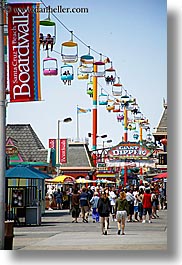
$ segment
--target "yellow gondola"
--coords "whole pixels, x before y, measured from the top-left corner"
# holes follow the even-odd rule
[[[77,43],[73,41],[73,32],[71,31],[70,30],[71,34],[71,40],[67,41],[68,42],[63,42],[61,46],[61,53],[62,61],[65,63],[76,63],[78,60],[78,45]]]
[[[114,108],[114,100],[112,100],[108,99],[108,102],[106,108],[108,111],[109,112],[111,112],[111,109],[113,112]]]
[[[128,123],[127,129],[128,128],[130,130],[136,130],[136,124],[134,122]]]
[[[80,71],[80,67],[81,67],[80,65],[77,69],[77,78],[80,80],[87,80],[89,78],[89,74],[87,73],[83,73]]]

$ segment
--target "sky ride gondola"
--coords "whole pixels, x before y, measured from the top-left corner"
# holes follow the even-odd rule
[[[133,138],[136,140],[138,140],[139,136],[139,132],[135,130],[133,133]]]
[[[73,31],[69,31],[71,32],[71,40],[67,41],[68,42],[63,42],[61,45],[61,53],[62,61],[65,63],[76,63],[78,60],[78,45],[77,43],[73,41]]]
[[[68,85],[70,85],[72,80],[74,79],[74,75],[73,66],[68,64],[64,64],[63,67],[62,65],[60,71],[61,79],[64,83],[65,85],[67,82],[68,80]]]
[[[91,97],[93,97],[93,81],[91,81],[87,83],[87,94]]]
[[[148,125],[149,124],[149,120],[143,117],[140,119],[136,121],[139,123],[141,127],[145,124]]]
[[[146,136],[146,140],[147,142],[151,142],[152,140],[152,134],[150,133],[149,132]]]
[[[117,83],[114,83],[112,86],[112,92],[113,96],[121,96],[122,94],[122,84],[120,82],[120,77],[117,77],[118,79]]]
[[[136,130],[136,124],[134,122],[130,122],[130,124],[129,122],[127,128],[130,130]]]
[[[49,44],[53,46],[56,42],[56,23],[50,19],[50,13],[49,13],[47,18],[43,20],[40,20],[40,44],[42,44],[44,48],[45,45],[46,47],[46,41],[47,43],[48,44]]]
[[[141,124],[142,129],[145,129],[146,131],[150,130],[150,124],[148,123],[145,123]]]
[[[134,120],[137,121],[142,119],[142,114],[139,110],[135,115],[134,113]]]
[[[82,55],[80,58],[80,72],[83,73],[87,73],[89,74],[93,72],[93,69],[94,57],[90,55],[90,46],[88,46],[89,50],[89,53],[85,55]]]
[[[121,112],[121,106],[119,102],[114,102],[113,106],[114,105],[113,113],[114,112]]]
[[[80,80],[87,80],[89,78],[89,74],[87,73],[85,73],[81,72],[80,66],[81,67],[80,65],[77,69],[77,78]]]
[[[101,94],[99,96],[99,105],[107,105],[108,101],[108,94],[103,93],[103,89],[101,89]]]
[[[133,103],[131,104],[133,108],[131,109],[131,113],[135,115],[139,112],[139,108],[138,105],[139,104]]]
[[[121,105],[122,107],[126,107],[126,109],[129,105],[130,96],[127,95],[127,92],[126,94],[120,97]]]
[[[124,120],[124,114],[121,114],[117,115],[117,121],[120,122]]]
[[[114,100],[111,100],[109,98],[107,103],[106,110],[107,108],[108,112],[111,112],[111,109],[113,112],[114,108],[114,102],[115,104]]]
[[[54,76],[58,75],[58,67],[57,60],[56,58],[48,57],[46,58],[44,58],[43,61],[43,74],[46,76]]]
[[[104,77],[105,75],[105,63],[106,62],[102,61],[102,54],[100,54],[100,61],[95,61],[94,64],[95,65],[97,66],[97,71],[93,71],[93,76],[96,77]]]
[[[105,70],[105,78],[106,84],[110,84],[113,85],[115,81],[116,77],[116,70],[113,68],[112,63],[113,62],[109,62],[111,63],[111,67],[106,69]]]

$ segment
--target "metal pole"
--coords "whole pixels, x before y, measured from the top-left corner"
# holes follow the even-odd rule
[[[104,145],[105,141],[103,141],[103,145],[102,156],[102,162],[104,162]]]
[[[93,77],[93,118],[92,135],[92,151],[95,151],[97,148],[97,77],[95,74]],[[94,64],[94,73],[97,73],[97,66],[98,65]],[[96,164],[96,161],[95,162]]]
[[[57,127],[58,132],[57,139],[58,137],[57,141],[58,141],[57,145],[58,144],[57,148],[58,152],[58,156],[57,161],[58,165],[57,170],[57,177],[59,174],[60,160],[60,122],[62,121],[58,120],[58,125],[57,123],[58,129]]]
[[[139,139],[140,145],[142,145],[143,139],[143,132],[141,124],[138,126],[140,126],[139,131]],[[143,169],[141,165],[140,170],[140,175],[144,174],[143,173]]]
[[[128,127],[127,129],[128,123],[128,119],[126,105],[124,108],[124,135],[123,139],[124,137],[124,142],[127,142],[128,140]],[[128,179],[127,176],[127,169],[128,169],[126,165],[124,167],[124,186],[128,185],[127,184]],[[125,162],[126,164],[126,161]]]
[[[124,142],[127,142],[128,140],[128,118],[126,106],[124,108]]]
[[[78,104],[77,106],[77,142],[79,139],[79,118],[78,115],[79,117],[78,110]]]
[[[92,130],[92,148],[93,154],[92,152],[93,163],[95,167],[97,163],[96,159],[96,155],[97,156],[95,152],[96,152],[97,146],[97,77],[95,74],[93,77],[93,111],[92,116],[93,118],[92,123],[93,121]],[[97,71],[97,66],[95,63],[93,69],[94,73],[98,72]],[[94,174],[93,176],[93,180],[96,180],[96,178]],[[96,185],[95,182],[94,185]]]
[[[4,16],[3,12],[4,12],[2,7],[4,3],[3,4],[4,0],[0,0],[0,50],[0,134],[1,138],[0,143],[0,249],[3,250],[4,248],[4,241],[5,221],[5,152],[6,134],[5,113],[5,81],[4,60]]]

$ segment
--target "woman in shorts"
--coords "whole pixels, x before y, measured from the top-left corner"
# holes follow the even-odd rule
[[[129,214],[129,208],[128,201],[126,199],[126,194],[123,190],[122,192],[121,190],[119,198],[116,201],[115,208],[115,212],[117,221],[118,231],[118,235],[120,235],[121,231],[122,228],[122,235],[125,235],[124,231],[125,227],[125,223],[126,219]]]

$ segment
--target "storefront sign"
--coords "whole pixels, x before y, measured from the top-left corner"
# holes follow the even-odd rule
[[[98,162],[100,163],[97,163],[97,167],[100,167],[98,168],[103,167],[101,168],[106,167],[106,163],[102,162]]]
[[[8,29],[9,51],[9,82],[10,98],[10,102],[19,102],[36,101],[41,100],[40,89],[40,65],[39,30],[39,13],[33,12],[38,4],[24,3],[9,4],[8,23]]]
[[[134,159],[141,159],[146,158],[151,155],[152,151],[144,146],[137,143],[129,142],[131,143],[126,142],[128,143],[122,143],[108,151],[108,156],[109,160],[115,160],[129,159],[127,158]]]
[[[16,147],[12,145],[6,145],[6,154],[10,156],[13,156],[18,154],[18,151]]]

